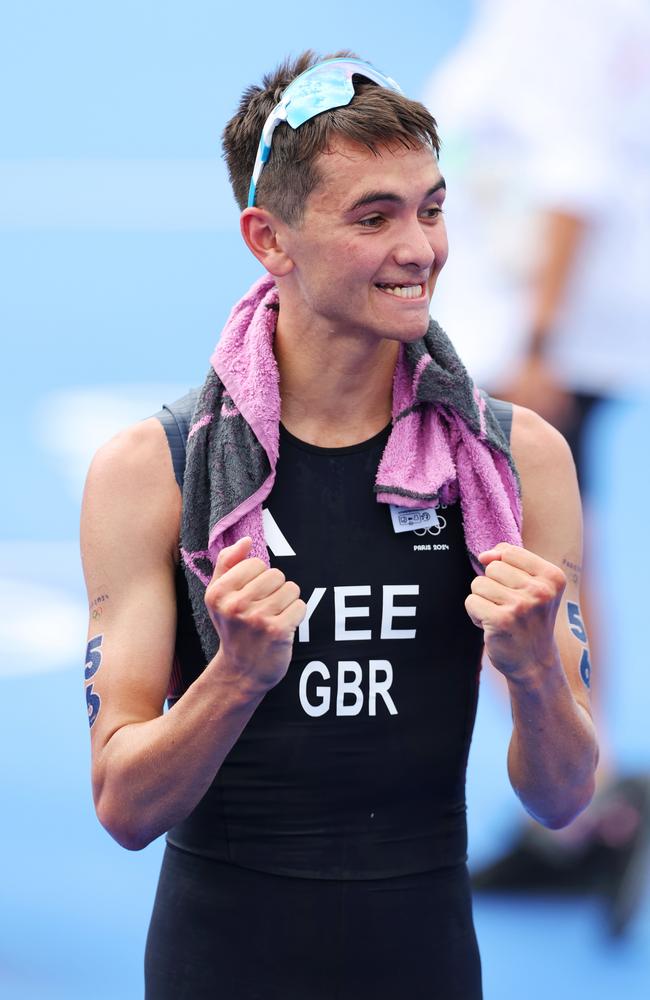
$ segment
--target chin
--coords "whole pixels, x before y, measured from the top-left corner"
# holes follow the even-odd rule
[[[429,319],[427,316],[427,320],[417,324],[405,324],[398,330],[393,333],[384,334],[385,339],[394,340],[404,344],[412,343],[424,337],[427,332],[429,324]]]

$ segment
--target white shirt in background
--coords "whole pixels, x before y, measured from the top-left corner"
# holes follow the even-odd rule
[[[482,0],[470,32],[450,58],[434,71],[424,98],[437,120],[443,142],[440,164],[449,188],[446,209],[450,243],[450,257],[437,285],[431,312],[451,337],[475,380],[486,387],[499,382],[524,349],[529,333],[530,277],[542,234],[536,227],[541,212],[556,209],[585,218],[589,226],[550,348],[550,356],[559,378],[572,390],[612,394],[650,385],[650,2],[640,0]]]

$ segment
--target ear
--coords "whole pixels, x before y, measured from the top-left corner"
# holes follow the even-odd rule
[[[256,207],[244,209],[240,218],[240,228],[244,240],[251,251],[269,273],[276,277],[283,277],[293,269],[293,262],[283,248],[280,230],[280,225],[274,215],[265,209]]]

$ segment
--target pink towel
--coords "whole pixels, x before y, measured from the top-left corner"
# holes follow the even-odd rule
[[[233,308],[210,362],[212,366],[199,396],[188,439],[181,536],[181,548],[197,625],[207,654],[214,655],[216,636],[204,609],[203,594],[220,549],[245,535],[253,536],[253,554],[269,562],[262,524],[262,505],[273,486],[278,457],[280,412],[279,375],[272,347],[278,312],[278,292],[272,278],[265,274]],[[433,320],[424,339],[400,347],[393,383],[392,429],[378,469],[375,488],[378,501],[415,509],[460,501],[467,549],[478,572],[482,570],[476,556],[501,541],[521,544],[521,502],[517,476],[506,439],[483,394],[475,388],[446,335]]]

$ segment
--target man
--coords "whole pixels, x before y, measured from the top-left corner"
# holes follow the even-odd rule
[[[429,326],[428,306],[447,253],[436,122],[389,79],[347,54],[318,62],[308,52],[247,91],[224,136],[225,154],[241,214],[242,236],[267,273],[233,309],[193,409],[183,476],[159,419],[144,421],[101,449],[91,467],[84,502],[82,544],[90,600],[104,595],[101,629],[90,627],[86,677],[93,750],[93,786],[98,817],[120,844],[136,850],[170,830],[147,947],[147,996],[252,998],[481,997],[480,970],[467,884],[464,782],[482,646],[509,683],[514,720],[508,763],[512,784],[528,810],[549,827],[568,824],[591,798],[597,752],[589,708],[587,639],[581,626],[577,592],[560,567],[580,557],[580,507],[572,461],[561,436],[531,412],[514,409],[511,452],[494,414],[470,381],[441,329]]]

